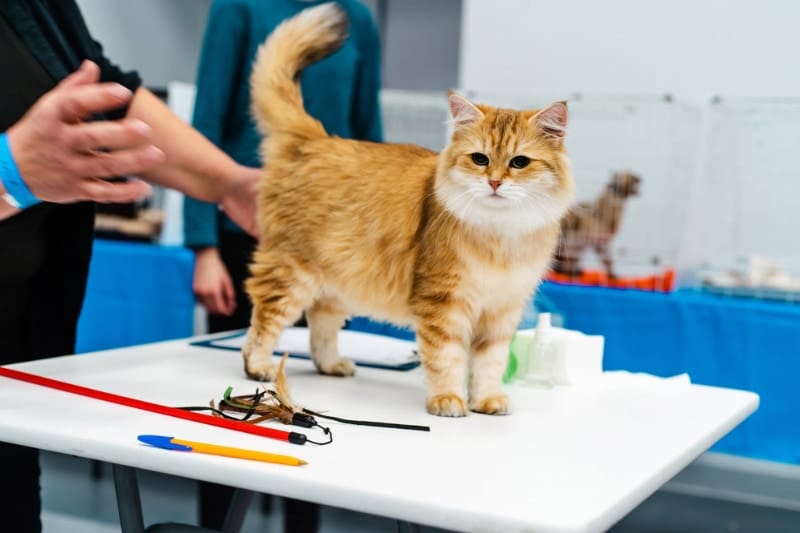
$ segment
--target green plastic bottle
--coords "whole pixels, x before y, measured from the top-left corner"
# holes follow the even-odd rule
[[[512,339],[509,348],[509,357],[507,367],[503,377],[503,383],[508,384],[515,380],[525,379],[528,371],[528,355],[534,338],[529,335],[515,335]]]

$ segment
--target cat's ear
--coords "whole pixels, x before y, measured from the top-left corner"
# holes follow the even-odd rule
[[[464,97],[452,91],[448,93],[449,107],[455,126],[471,123],[484,117],[484,115],[477,107]]]
[[[535,126],[542,130],[547,137],[558,144],[561,144],[566,133],[567,121],[568,114],[566,101],[561,101],[552,104],[535,114],[531,119]]]

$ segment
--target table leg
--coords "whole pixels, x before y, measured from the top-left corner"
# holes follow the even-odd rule
[[[122,533],[144,533],[144,527],[140,497],[135,469],[121,465],[113,464],[113,471],[120,523]]]
[[[102,479],[103,475],[103,462],[96,460],[91,460],[91,475],[93,480],[96,481]]]
[[[421,525],[412,523],[400,520],[397,520],[398,533],[421,533]]]
[[[230,504],[224,520],[221,533],[237,533],[240,531],[245,519],[248,507],[254,493],[248,490],[237,488],[234,492]]]

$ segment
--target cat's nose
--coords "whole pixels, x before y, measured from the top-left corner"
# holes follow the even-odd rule
[[[496,191],[499,187],[501,185],[501,181],[497,180],[490,180],[492,179],[488,180],[489,185],[492,187],[493,191]]]

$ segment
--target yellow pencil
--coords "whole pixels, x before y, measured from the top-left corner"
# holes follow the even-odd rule
[[[139,435],[138,440],[162,448],[194,452],[273,463],[294,466],[300,466],[308,463],[304,460],[291,456],[238,448],[191,441],[174,438],[155,435]]]

